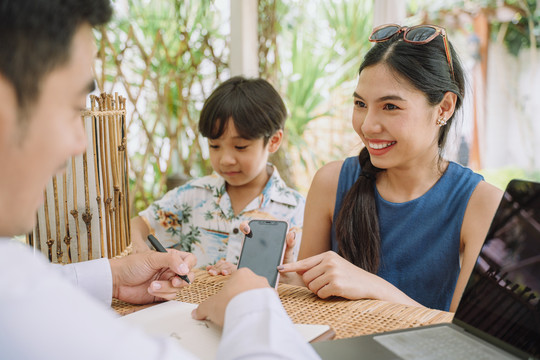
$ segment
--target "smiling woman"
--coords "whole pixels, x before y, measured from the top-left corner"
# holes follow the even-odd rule
[[[462,67],[443,29],[432,25],[410,28],[388,25],[375,29],[369,40],[377,42],[366,55],[360,67],[358,83],[353,95],[354,105],[352,125],[365,146],[357,157],[327,164],[317,172],[308,194],[304,223],[304,240],[300,249],[299,262],[284,265],[282,272],[297,272],[298,276],[289,275],[286,279],[304,284],[322,298],[336,295],[351,299],[373,298],[446,310],[455,308],[498,203],[501,191],[485,182],[481,176],[442,157],[449,129],[464,98],[464,80]]]

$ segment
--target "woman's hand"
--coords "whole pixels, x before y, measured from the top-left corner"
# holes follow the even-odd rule
[[[372,287],[377,281],[378,277],[356,266],[344,259],[333,251],[326,252],[294,263],[286,264],[278,268],[282,274],[293,272],[297,273],[302,279],[305,285],[313,292],[321,298],[327,298],[331,296],[340,296],[349,299],[376,298],[371,291]]]
[[[318,296],[323,299],[332,296],[338,296],[352,300],[363,299],[375,299],[416,306],[422,306],[409,297],[395,286],[376,275],[368,272],[356,266],[343,258],[333,251],[328,251],[321,254],[310,257],[299,261],[295,263],[287,264],[278,267],[281,273],[295,272],[300,276],[307,287]]]
[[[206,269],[210,275],[230,275],[235,271],[237,270],[237,266],[223,259],[220,259],[216,264],[207,266]]]

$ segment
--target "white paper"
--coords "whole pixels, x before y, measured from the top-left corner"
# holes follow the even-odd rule
[[[136,326],[140,326],[152,335],[170,336],[178,340],[182,347],[202,359],[214,359],[216,355],[217,350],[221,336],[221,328],[209,321],[201,321],[192,319],[191,312],[199,305],[177,301],[168,301],[121,317],[120,320]],[[316,338],[330,329],[328,325],[294,324],[298,331],[308,342]]]

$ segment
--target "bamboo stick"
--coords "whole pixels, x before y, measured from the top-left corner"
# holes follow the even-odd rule
[[[128,207],[125,200],[126,198],[126,181],[125,183],[126,169],[125,157],[126,147],[126,140],[123,122],[124,117],[123,115],[121,103],[122,97],[117,100],[116,106],[118,113],[117,122],[118,132],[120,143],[118,147],[119,155],[119,164],[120,192],[121,196],[120,203],[120,216],[122,236],[122,251],[128,246],[129,242],[128,234],[129,234],[127,229],[129,222],[126,218],[126,211]]]
[[[56,241],[56,247],[57,263],[63,263],[63,255],[60,228],[59,200],[58,195],[58,189],[57,178],[55,174],[52,179],[53,187],[53,195],[54,201],[55,219]]]
[[[38,244],[34,247],[41,251],[41,242],[40,227],[39,216],[36,212],[36,239],[35,244]]]
[[[92,214],[90,210],[89,199],[88,173],[87,154],[86,150],[83,154],[83,171],[84,177],[85,203],[85,211],[82,215],[82,219],[86,226],[87,233],[88,259],[89,260],[93,259],[92,237],[91,230],[91,226]]]
[[[48,255],[49,261],[53,262],[52,261],[52,246],[54,242],[54,241],[51,236],[50,221],[49,221],[48,200],[48,196],[47,191],[45,188],[44,195],[44,208],[46,227],[46,233],[47,239],[46,243],[48,247]]]
[[[121,122],[123,133],[123,138],[122,142],[124,150],[124,167],[123,171],[124,181],[124,186],[125,212],[124,212],[126,227],[126,237],[129,245],[131,243],[130,214],[130,206],[129,201],[130,197],[129,190],[129,166],[127,150],[127,127],[125,115],[126,113],[126,99],[121,97],[121,109],[122,111]]]
[[[68,173],[64,172],[63,177],[63,190],[64,210],[65,232],[64,242],[66,245],[66,249],[68,256],[68,263],[72,263],[71,244],[71,239],[69,225],[68,207],[67,188],[67,174]]]
[[[115,139],[115,154],[117,166],[116,167],[116,171],[118,191],[117,216],[120,240],[120,244],[121,252],[125,250],[126,246],[125,232],[124,225],[123,197],[124,197],[122,186],[122,176],[121,178],[122,170],[122,135],[120,129],[120,120],[119,99],[118,94],[116,91],[114,100],[113,107],[115,113],[114,117]]]
[[[77,190],[77,177],[76,172],[75,157],[72,157],[71,161],[72,165],[73,185],[73,208],[70,213],[73,217],[75,221],[76,229],[77,254],[78,262],[82,261],[81,256],[80,228],[79,223],[78,211]]]
[[[111,227],[111,242],[113,246],[113,254],[119,254],[120,250],[118,242],[117,230],[115,200],[115,193],[114,188],[115,184],[114,179],[114,169],[112,153],[114,146],[111,140],[112,133],[110,105],[110,96],[107,94],[102,94],[103,98],[103,108],[107,113],[104,124],[107,131],[105,135],[106,140],[105,155],[109,187],[108,187],[110,203],[109,212],[109,216]]]
[[[107,168],[108,162],[105,149],[106,146],[105,141],[105,135],[106,129],[105,122],[105,116],[100,114],[99,119],[100,128],[99,135],[99,146],[101,157],[101,163],[100,161],[103,186],[103,193],[105,212],[105,219],[107,242],[109,251],[109,258],[114,253],[113,249],[113,245],[111,232],[110,215],[110,207],[111,199],[109,195],[109,181],[108,172]],[[100,109],[103,110],[103,97],[98,98]]]
[[[101,255],[102,259],[106,255],[105,246],[105,242],[103,230],[102,211],[101,203],[100,182],[100,176],[98,164],[98,160],[99,154],[96,139],[98,135],[97,131],[98,131],[97,117],[95,114],[95,104],[97,100],[96,96],[92,95],[91,98],[92,122],[92,134],[94,161],[94,167],[96,187],[96,199],[98,210],[98,218],[100,234]],[[107,254],[111,252],[108,250]]]
[[[115,115],[113,115],[108,117],[109,133],[109,151],[111,162],[111,170],[113,182],[114,215],[115,231],[115,239],[117,254],[122,251],[120,230],[119,211],[119,192],[120,190],[118,180],[117,147],[117,141]],[[109,96],[107,98],[107,106],[108,110],[114,110],[114,109],[111,103],[113,97]]]

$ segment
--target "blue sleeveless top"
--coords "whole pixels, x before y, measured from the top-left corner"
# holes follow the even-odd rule
[[[377,210],[379,219],[381,242],[380,266],[377,275],[390,282],[413,299],[426,307],[448,311],[460,270],[459,256],[461,227],[470,196],[483,177],[456,163],[450,162],[446,171],[434,186],[419,198],[403,203],[394,203],[384,200],[379,194],[374,183]],[[339,177],[331,236],[332,250],[337,252],[338,248],[334,226],[345,195],[356,181],[362,170],[357,157],[350,157],[344,161]]]

